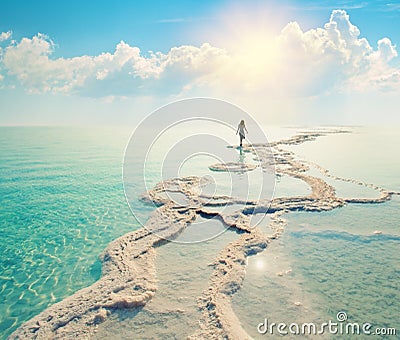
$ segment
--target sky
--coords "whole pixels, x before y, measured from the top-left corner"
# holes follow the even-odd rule
[[[292,1],[223,1],[219,0],[187,1],[27,1],[0,1],[0,125],[124,125],[135,124],[152,111],[175,100],[194,97],[209,97],[222,99],[238,105],[262,123],[285,125],[391,125],[400,123],[400,60],[398,48],[400,41],[400,4],[399,0],[373,1]]]

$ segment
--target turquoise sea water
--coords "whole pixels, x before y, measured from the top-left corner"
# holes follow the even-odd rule
[[[5,338],[23,322],[37,314],[51,304],[61,300],[75,291],[92,283],[100,277],[101,269],[98,257],[110,241],[140,226],[130,212],[125,200],[121,178],[121,168],[123,152],[131,131],[120,129],[80,128],[21,127],[17,128],[0,128],[0,255],[0,290],[1,294],[0,313],[0,338]],[[143,207],[144,216],[149,211],[148,207]]]
[[[51,304],[94,282],[101,274],[98,257],[110,241],[141,226],[131,214],[125,200],[121,176],[123,153],[131,131],[117,128],[22,128],[0,128],[0,254],[0,289],[2,301],[0,305],[0,338],[5,338],[24,321],[37,314]],[[339,310],[345,310],[350,319],[398,328],[399,302],[399,198],[379,205],[352,205],[326,213],[297,213],[288,215],[288,225],[282,238],[260,255],[250,257],[244,286],[234,298],[233,307],[244,327],[252,336],[258,336],[255,327],[267,316],[273,317],[273,321],[308,321],[333,319]],[[400,164],[396,151],[400,141],[398,129],[358,129],[355,133],[327,136],[302,145],[289,147],[296,153],[329,169],[335,174],[381,185],[389,189],[400,190],[399,170]],[[198,294],[207,283],[208,275],[198,275],[223,245],[222,241],[211,241],[213,255],[201,257],[205,243],[197,244],[194,254],[190,249],[191,245],[182,246],[180,257],[193,256],[175,271],[184,280],[180,283],[182,292],[188,287]],[[308,193],[309,189],[300,181],[284,177],[277,182],[275,196],[294,196]],[[209,160],[197,158],[182,168],[182,175],[208,175]],[[153,334],[169,335],[164,325],[172,325],[174,334],[189,335],[192,331],[179,329],[184,325],[191,326],[193,320],[181,324],[178,317],[167,318],[159,326],[164,329]],[[155,328],[157,316],[161,312],[155,304],[149,304],[150,313],[136,317],[141,328]],[[176,280],[173,274],[166,270],[159,273],[166,290],[158,299],[167,299],[168,291],[174,292]],[[162,257],[157,260],[162,268],[166,268],[170,257],[174,260],[176,245],[171,244],[161,250]],[[368,190],[337,183],[343,195],[369,195]],[[274,139],[291,136],[296,129],[267,129]],[[153,209],[135,200],[136,211],[144,221]],[[135,324],[135,315],[123,314],[125,322],[124,334],[131,336],[130,330]],[[181,300],[178,307],[191,308],[196,316],[195,299]],[[159,181],[159,174],[155,173],[148,180],[150,186]],[[222,235],[221,240],[229,241],[235,238],[234,232]],[[381,235],[372,235],[375,230],[383,231]],[[224,174],[215,174],[216,178],[223,178]],[[301,306],[295,306],[293,302],[301,302]],[[173,296],[168,298],[169,303],[173,303]],[[145,336],[153,333],[143,330]]]

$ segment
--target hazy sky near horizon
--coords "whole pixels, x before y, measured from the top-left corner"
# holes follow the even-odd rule
[[[381,1],[295,1],[291,0],[277,1],[124,1],[26,1],[17,0],[0,3],[0,125],[49,125],[58,124],[109,125],[134,124],[156,108],[172,101],[190,97],[213,97],[229,101],[240,106],[263,123],[276,124],[375,124],[384,125],[400,123],[400,60],[398,48],[400,41],[400,3],[393,0]]]

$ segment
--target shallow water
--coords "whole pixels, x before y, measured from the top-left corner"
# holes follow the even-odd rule
[[[131,132],[123,129],[20,128],[0,128],[1,165],[0,200],[1,225],[0,290],[5,302],[0,305],[0,337],[4,338],[23,322],[53,303],[94,282],[102,274],[98,256],[112,239],[141,227],[126,205],[121,178],[121,167],[124,147]],[[246,331],[253,336],[258,336],[256,327],[266,316],[273,321],[293,321],[302,322],[334,320],[337,312],[344,309],[352,320],[398,328],[399,302],[399,198],[382,204],[368,205],[353,205],[323,213],[292,213],[287,215],[288,225],[284,234],[261,254],[249,258],[244,286],[233,298],[233,307]],[[118,334],[120,338],[173,337],[181,338],[193,333],[200,313],[196,310],[196,299],[207,284],[212,268],[207,266],[223,247],[238,236],[229,231],[205,243],[187,244],[169,243],[157,249],[159,289],[154,299],[140,311],[131,312],[121,311],[99,326],[98,338]],[[330,170],[332,174],[361,180],[400,191],[400,160],[396,158],[400,135],[396,129],[373,129],[358,128],[354,134],[331,135],[297,146],[286,147],[299,155]],[[210,187],[208,194],[230,194],[231,176],[209,171],[210,159],[197,157],[185,162],[178,175],[210,176],[217,185]],[[301,181],[284,176],[276,182],[275,196],[296,196],[310,193],[309,188]],[[224,231],[219,221],[205,219],[202,231],[194,225],[181,235],[182,241],[207,236],[207,232]],[[352,184],[326,179],[328,183],[337,186],[339,196],[370,197],[375,191]],[[236,180],[249,183],[249,199],[259,195],[256,172],[250,172],[249,177],[235,173]],[[135,199],[131,201],[140,220],[146,220],[153,208]],[[148,168],[146,183],[150,188],[162,178],[159,172]],[[269,129],[276,139],[292,136],[297,129]],[[268,217],[263,219],[259,227],[269,234]],[[127,183],[128,190],[139,193],[142,189],[134,183]],[[241,160],[236,150],[228,150],[235,161]],[[172,194],[177,201],[186,202],[180,195]],[[246,153],[245,162],[252,162],[252,156]],[[233,206],[226,209],[237,209],[241,206]]]
[[[321,178],[330,185],[334,187],[336,191],[337,197],[348,198],[352,197],[365,198],[376,198],[380,196],[380,193],[372,188],[350,182],[347,182],[326,176],[317,169],[315,167],[311,167],[306,173],[317,178]]]
[[[0,289],[4,303],[0,304],[0,338],[5,338],[22,323],[42,311],[48,306],[95,282],[101,276],[101,266],[98,257],[111,240],[141,227],[154,207],[142,203],[138,198],[145,188],[137,181],[125,183],[125,189],[134,191],[135,197],[129,200],[139,221],[132,214],[126,203],[122,182],[122,165],[124,153],[131,131],[125,128],[9,127],[0,129],[0,148],[1,152],[0,171],[1,254],[0,261]],[[204,175],[215,176],[216,187],[211,187],[209,194],[231,194],[231,175],[213,173],[208,169],[210,159],[195,156],[183,164],[178,175]],[[146,172],[146,186],[151,188],[164,177],[159,171],[162,161],[156,152],[149,156]],[[223,147],[237,161],[254,163],[253,157],[247,154],[242,157],[234,150]],[[260,190],[258,183],[250,179],[249,198],[258,197]],[[248,184],[248,175],[238,174],[235,180]],[[144,164],[136,164],[134,156],[131,170],[140,175],[138,170]],[[176,200],[186,203],[179,194],[169,193]],[[235,135],[226,139],[230,145],[236,141]],[[170,136],[172,141],[179,139],[179,134]],[[168,164],[164,164],[164,170],[170,171]]]
[[[0,128],[0,148],[1,152],[0,169],[0,230],[0,288],[2,300],[0,307],[0,338],[6,337],[19,325],[52,304],[93,283],[102,274],[98,257],[110,241],[130,231],[137,229],[139,225],[131,213],[126,203],[121,182],[121,169],[123,149],[129,134],[129,130],[68,128]],[[150,210],[143,205],[143,217]]]
[[[255,256],[249,257],[246,272],[246,277],[243,286],[235,295],[232,300],[232,306],[246,332],[253,338],[260,339],[273,336],[280,336],[276,332],[272,334],[260,334],[257,329],[258,325],[267,319],[269,324],[273,322],[278,323],[284,322],[288,324],[295,322],[299,323],[306,322],[319,322],[323,319],[324,311],[320,306],[320,301],[317,295],[305,289],[306,282],[299,271],[293,269],[293,265],[284,248],[286,244],[280,240],[269,245],[266,251]]]
[[[117,312],[98,327],[95,338],[102,339],[115,338],[115,334],[119,334],[119,338],[128,339],[138,338],[143,339],[167,338],[172,339],[183,339],[194,333],[198,326],[198,321],[201,315],[197,307],[197,299],[208,284],[208,279],[213,270],[210,265],[227,243],[236,239],[238,235],[231,231],[226,231],[217,237],[205,242],[189,244],[171,242],[155,249],[157,253],[156,264],[158,286],[156,294],[152,300],[144,307],[137,311],[121,310]],[[195,225],[188,228],[178,237],[177,241],[183,242],[197,238],[199,233],[202,238],[206,238],[210,229],[225,229],[219,220],[198,218]]]
[[[300,145],[284,146],[289,150],[293,150],[299,158],[304,158],[317,163],[321,166],[329,170],[336,175],[349,178],[354,178],[367,183],[372,183],[386,187],[398,191],[400,190],[400,178],[398,175],[400,167],[400,159],[398,156],[398,147],[400,139],[399,128],[369,127],[352,128],[353,133],[335,134],[322,137],[313,142],[308,142]]]
[[[288,256],[291,260],[294,270],[300,272],[305,278],[305,290],[319,296],[322,301],[323,312],[332,318],[340,311],[345,311],[352,322],[364,323],[369,322],[375,327],[394,327],[399,329],[400,325],[398,315],[400,315],[399,291],[400,273],[400,259],[399,252],[400,238],[397,219],[397,226],[390,225],[382,226],[382,219],[374,216],[375,212],[367,207],[361,216],[358,209],[350,207],[344,207],[339,217],[324,213],[319,217],[318,221],[314,218],[309,218],[304,214],[295,214],[289,218],[289,226],[288,231],[283,240]],[[370,228],[372,223],[380,225],[383,233],[378,235],[373,234],[365,229]],[[390,213],[391,208],[400,209],[399,200],[392,202],[392,207],[381,207],[381,213]],[[349,219],[354,222],[348,224]],[[390,222],[390,218],[385,224]]]
[[[274,197],[280,197],[299,196],[303,196],[307,195],[311,193],[310,187],[303,181],[296,178],[290,177],[285,175],[277,179],[275,188]]]
[[[291,213],[286,215],[288,224],[282,237],[262,253],[248,259],[247,275],[243,286],[233,299],[233,306],[247,332],[255,338],[264,338],[257,331],[257,325],[266,318],[271,322],[320,322],[336,321],[336,313],[346,311],[349,322],[370,323],[375,327],[395,327],[399,331],[400,299],[399,287],[400,277],[400,221],[399,217],[400,199],[394,196],[392,201],[381,204],[350,204],[342,208],[320,213]],[[400,166],[399,160],[393,150],[400,141],[400,135],[393,129],[374,129],[358,128],[356,134],[343,134],[324,137],[313,142],[286,148],[296,152],[300,158],[315,162],[330,170],[335,175],[363,180],[367,182],[382,185],[387,189],[398,190]],[[377,192],[368,188],[327,178],[312,169],[311,174],[321,177],[337,188],[338,196],[351,197],[378,197]],[[299,306],[292,305],[294,301],[301,302]],[[360,152],[365,148],[369,152]]]

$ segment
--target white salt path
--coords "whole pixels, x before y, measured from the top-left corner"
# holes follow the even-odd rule
[[[269,145],[273,151],[274,161],[266,150],[268,145],[258,144],[243,147],[244,152],[251,152],[258,157],[262,168],[266,171],[275,165],[277,177],[285,175],[303,181],[310,187],[311,193],[303,196],[281,197],[263,201],[240,200],[225,196],[206,197],[199,194],[204,183],[204,179],[193,177],[173,179],[160,183],[152,190],[143,195],[143,200],[150,201],[158,206],[147,223],[146,228],[125,235],[112,242],[101,256],[103,265],[102,276],[96,283],[51,306],[41,313],[24,324],[11,335],[9,339],[82,338],[95,337],[99,326],[112,314],[123,309],[135,310],[144,306],[153,298],[157,291],[155,259],[157,249],[167,243],[163,238],[172,239],[179,236],[198,216],[205,218],[217,218],[228,228],[238,233],[237,239],[227,244],[220,252],[212,264],[212,272],[208,280],[207,287],[198,298],[198,305],[201,315],[198,321],[198,329],[194,330],[191,339],[216,338],[245,339],[250,337],[241,326],[231,306],[231,298],[241,287],[245,274],[246,258],[262,251],[282,234],[286,222],[283,216],[291,211],[322,211],[331,210],[350,203],[366,204],[383,203],[399,193],[356,180],[336,177],[327,170],[313,163],[324,175],[371,188],[378,192],[380,196],[373,198],[337,197],[334,187],[320,178],[306,174],[311,164],[296,158],[293,152],[285,150],[283,146],[300,144],[328,134],[348,132],[341,130],[324,131],[300,133],[288,139],[275,142]],[[270,227],[273,234],[266,234],[260,227],[251,225],[251,215],[265,212],[270,218]],[[249,165],[240,165],[233,163],[224,165],[224,171],[249,171]],[[243,204],[242,211],[215,211],[216,206]],[[213,170],[221,172],[222,165],[212,165]],[[181,197],[178,203],[171,199],[173,195]]]

